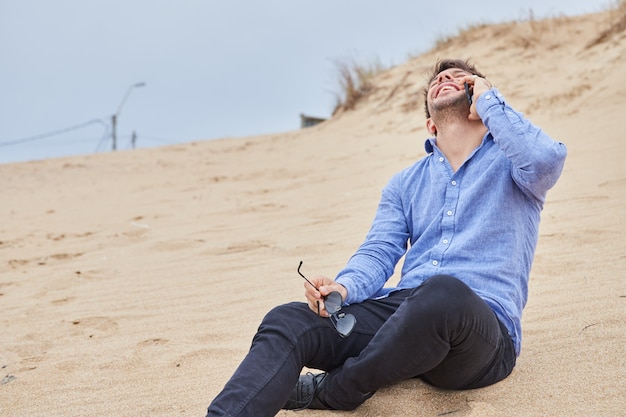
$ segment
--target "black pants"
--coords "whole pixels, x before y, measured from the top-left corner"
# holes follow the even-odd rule
[[[512,340],[489,306],[466,285],[456,278],[441,275],[431,278],[418,288],[398,291],[381,300],[371,300],[344,307],[345,311],[353,314],[358,321],[351,335],[344,339],[339,336],[327,318],[318,317],[305,303],[292,303],[276,307],[267,314],[255,335],[249,352],[223,390],[208,407],[208,416],[274,416],[286,402],[304,366],[329,372],[323,384],[325,401],[333,408],[341,410],[353,410],[381,388],[416,376],[435,386],[447,389],[467,389],[483,387],[498,382],[510,374],[515,364],[516,356]]]

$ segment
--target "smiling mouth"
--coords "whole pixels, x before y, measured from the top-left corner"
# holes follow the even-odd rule
[[[445,83],[441,84],[435,92],[434,98],[436,98],[442,93],[444,93],[450,91],[459,91],[462,89],[457,84],[448,82],[449,83]]]

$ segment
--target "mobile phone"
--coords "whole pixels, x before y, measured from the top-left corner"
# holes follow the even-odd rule
[[[464,85],[466,96],[471,107],[472,103],[473,88],[470,88],[469,84],[466,82],[464,82]]]

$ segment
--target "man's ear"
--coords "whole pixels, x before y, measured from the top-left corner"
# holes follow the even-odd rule
[[[435,124],[432,120],[432,118],[428,118],[426,121],[426,127],[429,133],[436,135],[437,133],[437,129]]]

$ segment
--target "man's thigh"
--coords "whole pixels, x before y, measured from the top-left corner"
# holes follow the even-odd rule
[[[353,330],[349,336],[342,338],[331,325],[330,319],[319,317],[318,320],[322,321],[328,331],[320,331],[317,336],[316,347],[318,353],[306,365],[307,367],[329,371],[341,366],[348,358],[358,356],[363,349],[367,346],[383,324],[387,321],[411,290],[403,290],[379,300],[368,300],[343,307],[342,311],[355,315],[356,323]]]
[[[420,376],[425,381],[442,388],[453,389],[466,389],[477,388],[493,384],[503,379],[510,374],[515,364],[516,355],[513,343],[506,328],[499,320],[489,305],[472,291],[462,303],[455,303],[459,309],[456,315],[452,314],[453,319],[450,326],[454,329],[451,333],[449,352],[439,365]]]

